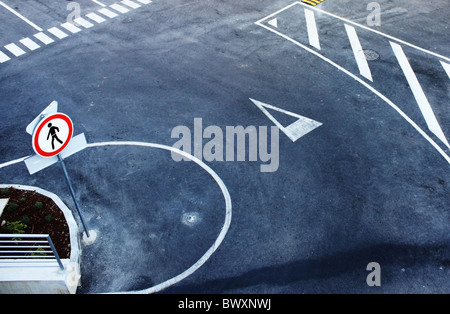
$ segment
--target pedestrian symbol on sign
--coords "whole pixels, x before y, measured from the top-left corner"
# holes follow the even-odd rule
[[[50,128],[47,138],[48,141],[51,135],[52,138],[51,143],[53,151],[55,148],[54,144],[55,138],[60,144],[64,144],[63,143],[58,137],[56,133],[57,132],[59,132],[59,128],[51,125],[53,124],[51,123],[49,123],[48,126],[49,130]]]

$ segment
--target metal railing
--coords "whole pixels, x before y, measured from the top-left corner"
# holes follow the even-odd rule
[[[64,267],[58,254],[49,235],[45,234],[40,235],[36,234],[0,234],[0,267],[32,266],[55,266],[55,260],[62,271]]]

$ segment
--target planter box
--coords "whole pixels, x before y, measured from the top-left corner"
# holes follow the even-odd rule
[[[19,294],[72,294],[76,293],[77,288],[80,283],[80,261],[81,251],[79,237],[79,229],[70,209],[63,203],[59,197],[54,194],[36,187],[17,185],[0,185],[0,188],[14,188],[20,190],[34,191],[47,197],[53,200],[63,213],[69,228],[71,248],[70,258],[61,260],[65,270],[61,270],[59,266],[43,266],[42,264],[13,259],[9,260],[1,260],[0,265],[0,293]],[[20,238],[20,234],[16,237]]]

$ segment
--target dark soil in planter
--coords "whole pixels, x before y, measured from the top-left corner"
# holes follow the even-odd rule
[[[7,227],[7,222],[20,222],[26,225],[24,229],[24,234],[49,234],[60,257],[61,258],[69,258],[71,249],[70,244],[70,234],[68,226],[63,213],[55,203],[49,198],[33,191],[19,190],[14,188],[0,189],[0,198],[9,198],[8,204],[5,208],[0,218],[1,225],[0,233],[5,234],[12,233]]]

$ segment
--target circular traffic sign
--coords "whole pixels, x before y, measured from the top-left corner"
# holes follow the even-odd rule
[[[32,143],[33,148],[37,154],[43,157],[52,157],[57,155],[63,151],[67,146],[72,138],[73,132],[73,124],[71,120],[67,115],[60,113],[56,113],[48,116],[39,122],[33,134]]]

